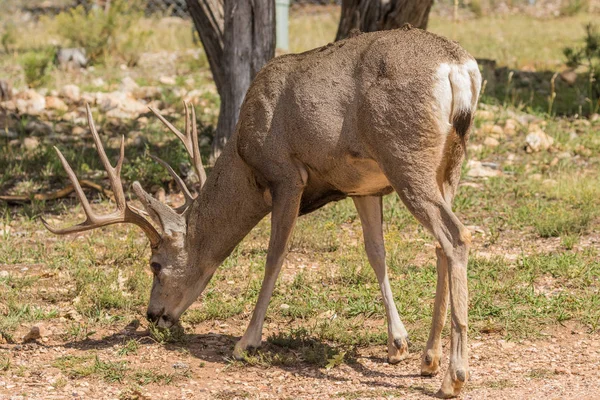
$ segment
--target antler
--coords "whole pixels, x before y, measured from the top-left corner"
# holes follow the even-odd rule
[[[192,104],[191,109],[191,122],[190,119],[190,112],[188,103],[184,102],[185,114],[185,135],[183,134],[161,115],[156,109],[149,107],[152,112],[161,120],[166,127],[170,130],[182,141],[193,164],[196,173],[199,179],[201,187],[206,181],[206,174],[202,162],[199,149],[198,140],[198,135],[195,110]],[[183,182],[179,177],[175,178],[175,172],[171,173],[172,169],[168,167],[169,172],[175,179],[181,189],[180,181]],[[164,160],[161,164],[166,167]],[[186,187],[185,191],[189,192]]]
[[[161,236],[151,223],[142,216],[139,211],[134,208],[130,207],[126,200],[120,176],[124,155],[124,138],[122,137],[120,148],[120,155],[115,167],[113,167],[108,159],[93,122],[90,106],[86,104],[88,123],[91,130],[97,151],[107,173],[114,194],[117,210],[110,214],[102,216],[94,214],[89,203],[73,170],[63,155],[56,146],[55,149],[67,174],[73,185],[76,194],[81,203],[86,215],[86,220],[77,225],[61,229],[52,228],[42,217],[42,222],[46,228],[55,234],[66,234],[85,231],[108,225],[119,223],[131,223],[139,226],[148,237],[153,248],[157,246],[161,240]]]

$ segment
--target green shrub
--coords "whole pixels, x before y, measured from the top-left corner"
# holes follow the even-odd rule
[[[590,113],[597,112],[600,105],[600,34],[597,27],[591,23],[585,26],[586,33],[583,46],[578,48],[568,47],[563,50],[565,56],[567,60],[567,65],[573,68],[584,66],[588,68],[588,98],[586,99],[590,105]]]
[[[0,36],[0,41],[6,53],[10,52],[11,48],[16,42],[17,34],[16,25],[11,21],[7,21],[4,26],[2,33]]]
[[[104,63],[111,57],[116,57],[119,61],[124,62],[131,66],[136,64],[151,34],[151,31],[141,29],[138,24],[143,16],[143,10],[140,1],[115,0],[107,10],[96,8],[86,11],[82,5],[58,15],[55,20],[57,33],[68,41],[70,45],[84,48],[88,57],[92,63]]]
[[[49,79],[49,72],[51,68],[55,53],[54,49],[49,51],[37,52],[27,52],[21,59],[21,64],[24,70],[25,80],[29,87],[35,88],[43,85],[47,83]]]

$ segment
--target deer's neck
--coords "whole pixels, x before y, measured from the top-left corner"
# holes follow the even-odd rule
[[[187,219],[188,223],[188,248],[195,253],[199,267],[216,268],[228,257],[235,247],[247,234],[270,210],[270,206],[266,204],[263,194],[264,190],[257,185],[254,175],[249,167],[238,155],[235,143],[230,142],[218,159],[199,195],[193,204]]]

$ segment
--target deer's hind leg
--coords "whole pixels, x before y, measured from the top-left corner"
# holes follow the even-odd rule
[[[405,165],[397,172],[391,159],[385,171],[386,175],[412,214],[431,232],[438,242],[444,257],[440,261],[440,275],[444,278],[443,267],[447,259],[447,276],[452,319],[450,363],[438,395],[445,398],[457,396],[468,377],[468,350],[467,346],[468,312],[467,263],[470,240],[470,233],[461,223],[452,211],[438,183],[436,169],[431,166],[433,159],[424,157],[411,164]],[[439,345],[439,335],[445,315],[445,285],[442,281],[438,287],[440,291],[436,296],[438,309],[434,310],[434,318],[438,318],[438,324],[434,319],[433,334]]]
[[[421,361],[421,374],[425,376],[433,376],[439,372],[442,354],[441,334],[446,321],[449,298],[448,285],[448,260],[439,243],[436,247],[437,265],[437,283],[431,328],[428,340]],[[464,155],[460,140],[455,134],[450,134],[447,139],[444,150],[442,162],[437,171],[437,181],[443,197],[447,204],[451,207],[459,183],[462,163],[464,159]]]
[[[394,300],[387,272],[386,259],[382,226],[383,221],[382,214],[382,198],[379,196],[363,196],[359,197],[352,197],[361,221],[365,245],[365,249],[370,263],[376,274],[379,284],[386,312],[388,328],[388,361],[392,364],[398,363],[408,355],[408,334],[399,316]]]

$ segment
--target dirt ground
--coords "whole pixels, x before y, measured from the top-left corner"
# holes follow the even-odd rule
[[[389,365],[385,359],[385,348],[381,346],[360,349],[354,361],[329,370],[308,365],[259,367],[232,363],[229,357],[244,324],[233,326],[235,320],[224,324],[211,323],[197,326],[184,345],[166,346],[155,343],[143,329],[99,332],[82,341],[62,342],[52,334],[38,342],[2,345],[0,350],[10,353],[12,373],[0,377],[0,399],[154,399],[158,398],[213,399],[318,399],[339,398],[343,399],[382,398],[425,399],[433,397],[441,382],[442,374],[432,378],[420,377],[418,349],[412,349],[411,356],[398,365]],[[471,379],[461,398],[468,399],[595,399],[600,389],[600,339],[568,327],[562,327],[547,335],[547,340],[511,342],[496,338],[492,335],[472,338],[470,342]],[[128,358],[129,366],[141,369],[149,368],[175,374],[174,380],[169,385],[153,383],[134,389],[118,383],[109,383],[96,378],[69,379],[52,363],[60,356],[89,356],[90,352],[97,352],[99,359],[113,361],[121,359],[116,350],[124,341],[136,338],[140,344],[135,359]],[[44,328],[52,332],[55,327],[48,325]]]

